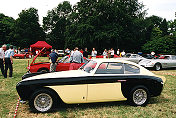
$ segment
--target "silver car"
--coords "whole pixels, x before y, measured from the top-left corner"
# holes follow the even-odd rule
[[[145,59],[145,58],[137,54],[135,54],[127,53],[124,58],[123,56],[121,59],[124,60],[133,62],[138,64],[141,60]]]
[[[140,65],[146,68],[152,68],[156,70],[157,71],[161,70],[163,68],[175,68],[176,66],[176,55],[164,55],[164,58],[162,59],[146,59],[139,62],[139,66]]]

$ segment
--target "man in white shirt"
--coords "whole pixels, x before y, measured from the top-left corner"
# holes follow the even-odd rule
[[[114,58],[114,51],[112,47],[110,51],[111,55],[111,58]]]
[[[4,75],[4,56],[5,56],[4,52],[6,49],[6,45],[3,45],[0,49],[0,66],[3,77]]]
[[[97,50],[96,52],[95,48],[93,48],[91,55],[93,58],[96,58],[97,54]]]
[[[81,63],[83,63],[84,58],[83,60],[83,55],[79,50],[78,52],[78,47],[76,47],[74,52],[71,54],[70,59],[70,64],[71,62],[69,70],[76,70],[80,68],[81,67]]]
[[[117,55],[120,56],[120,49],[117,50]]]

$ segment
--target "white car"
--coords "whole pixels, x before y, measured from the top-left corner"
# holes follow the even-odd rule
[[[176,55],[164,55],[164,59],[146,59],[139,62],[139,66],[140,65],[146,68],[152,68],[156,70],[157,71],[158,71],[165,68],[175,68],[176,66]]]
[[[127,53],[124,58],[123,56],[121,59],[124,60],[133,62],[138,64],[141,60],[145,59],[147,59],[137,54],[135,54]],[[118,58],[117,57],[117,59],[118,59]]]
[[[64,56],[64,50],[58,50],[58,55],[62,57]]]

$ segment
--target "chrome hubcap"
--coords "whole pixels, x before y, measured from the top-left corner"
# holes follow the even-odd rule
[[[161,68],[159,64],[156,65],[156,70],[160,70],[160,68]]]
[[[45,112],[49,110],[50,109],[51,109],[53,102],[53,101],[50,95],[49,95],[45,93],[40,93],[42,94],[37,95],[34,100],[34,106],[37,110],[41,112]]]
[[[133,94],[133,100],[135,104],[140,105],[144,104],[146,102],[147,98],[147,94],[145,90],[141,89],[137,89]]]

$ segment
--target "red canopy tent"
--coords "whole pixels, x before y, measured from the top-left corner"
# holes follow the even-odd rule
[[[51,52],[52,46],[47,43],[44,41],[39,41],[34,44],[30,45],[31,51],[33,55],[36,55],[36,51],[38,51],[44,48],[45,46],[45,50],[43,52],[42,50],[41,56],[46,56]]]

